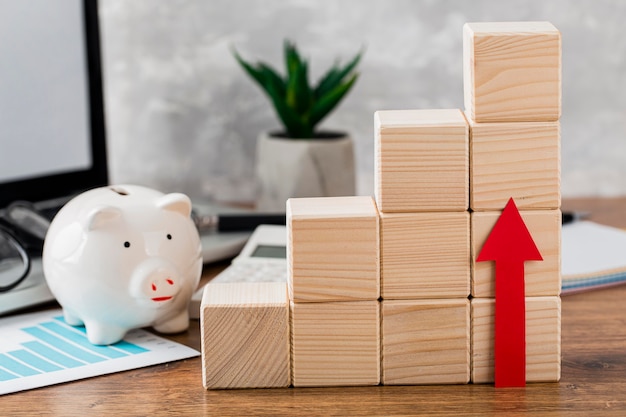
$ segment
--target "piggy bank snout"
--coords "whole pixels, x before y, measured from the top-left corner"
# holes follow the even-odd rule
[[[174,298],[179,292],[182,286],[181,275],[173,264],[163,259],[148,259],[139,264],[134,271],[130,284],[130,293],[133,298],[158,305],[166,303]]]

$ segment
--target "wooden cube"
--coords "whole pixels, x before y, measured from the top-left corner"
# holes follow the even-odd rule
[[[376,201],[381,212],[454,211],[465,211],[468,207],[469,161],[468,126],[462,111],[455,109],[442,110],[413,110],[381,111],[375,112],[375,148],[376,158],[375,187]]]
[[[377,209],[372,197],[333,197],[329,198],[298,198],[288,200],[287,207],[289,286],[291,300],[297,302],[311,302],[357,300],[377,300],[379,296],[379,220]]]
[[[561,301],[559,297],[526,297],[526,382],[554,382],[559,381],[561,372]],[[494,321],[495,299],[488,299],[475,298],[471,300],[472,362],[472,383],[486,383],[494,381]]]
[[[203,386],[208,389],[233,388],[255,388],[286,387],[290,385],[290,355],[289,306],[286,283],[273,282],[263,283],[224,283],[206,284],[201,305],[201,322],[202,364]]]
[[[470,216],[468,212],[452,212],[446,213],[434,212],[432,213],[381,213],[381,295],[383,299],[445,298],[466,297],[470,294]]]
[[[550,22],[512,22],[484,23],[465,23],[464,28],[464,78],[465,108],[473,120],[479,122],[536,121],[557,121],[561,113],[561,40],[560,33]]]
[[[378,385],[380,380],[380,322],[378,301],[351,301],[346,302],[312,303],[291,303],[292,315],[292,367],[293,383],[294,387],[317,386],[341,386]]]
[[[470,144],[471,160],[470,183],[471,208],[475,211],[486,210],[502,210],[511,196],[515,199],[517,207],[521,210],[528,209],[556,209],[560,207],[561,200],[560,187],[560,122],[518,122],[516,123],[470,123]]]
[[[525,280],[525,296],[552,296],[560,294],[561,286],[561,210],[520,211],[521,216],[535,243],[544,261],[528,261],[524,262]],[[477,297],[495,297],[495,265],[493,261],[481,262],[475,261],[501,212],[475,212],[471,214],[472,266],[472,296]]]
[[[426,300],[382,300],[382,383],[386,385],[427,384],[459,384],[468,383],[470,375],[470,310],[469,299]]]

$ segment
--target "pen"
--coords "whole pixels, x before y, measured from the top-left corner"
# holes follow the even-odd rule
[[[282,213],[249,213],[217,214],[201,216],[192,211],[192,218],[199,231],[216,231],[221,232],[254,230],[258,226],[262,224],[286,225],[286,215]],[[31,207],[23,202],[17,202],[8,207],[8,219],[15,225],[27,231],[41,239],[43,239],[49,226],[50,221],[44,217]],[[562,224],[567,224],[588,218],[591,213],[585,212],[571,212],[562,212]]]
[[[209,231],[228,232],[253,230],[258,226],[262,224],[282,225],[286,225],[286,215],[283,213],[244,213],[220,214],[201,216],[192,211],[192,218],[199,231]]]
[[[567,224],[575,222],[589,217],[591,213],[585,212],[562,212],[562,224]]]
[[[283,213],[244,213],[218,214],[203,216],[198,215],[192,211],[192,219],[199,231],[209,231],[228,232],[253,230],[258,226],[262,224],[286,225],[286,215]],[[16,226],[43,240],[50,224],[50,221],[42,215],[29,204],[21,201],[11,204],[7,209],[7,220]]]

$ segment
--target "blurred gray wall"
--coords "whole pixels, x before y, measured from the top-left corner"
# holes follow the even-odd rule
[[[229,50],[234,45],[246,58],[260,58],[282,69],[282,44],[285,37],[294,40],[311,62],[312,79],[319,77],[337,57],[344,62],[365,46],[367,51],[360,66],[361,77],[351,93],[321,127],[348,130],[356,140],[359,194],[373,194],[373,112],[382,109],[434,108],[461,108],[463,104],[462,67],[462,25],[471,21],[549,20],[562,31],[563,43],[562,190],[564,196],[597,195],[626,195],[626,0],[469,0],[267,0],[263,1],[229,0],[100,0],[109,155],[112,181],[141,183],[168,191],[179,190],[192,196],[233,201],[254,200],[254,158],[257,132],[280,127],[267,99],[236,64]]]

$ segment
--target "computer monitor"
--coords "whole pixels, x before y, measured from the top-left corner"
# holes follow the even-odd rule
[[[98,15],[98,5],[96,0],[0,0],[0,210],[15,200],[39,201],[59,198],[72,195],[89,188],[104,185],[108,182],[105,137]]]
[[[104,185],[108,183],[105,137],[97,0],[0,0],[0,214],[7,205],[17,200],[27,200],[44,208],[47,201],[56,204],[86,189]],[[0,293],[0,315],[54,299],[45,281],[40,258],[34,255],[29,275],[21,284],[8,292]]]

